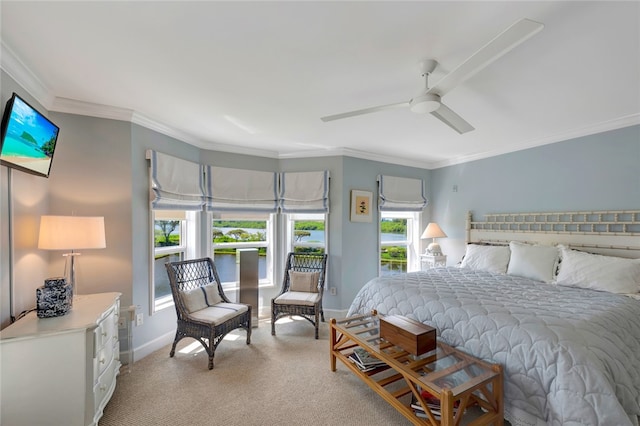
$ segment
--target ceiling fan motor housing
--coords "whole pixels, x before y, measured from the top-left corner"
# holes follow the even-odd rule
[[[413,98],[410,102],[410,108],[412,112],[419,113],[428,113],[432,112],[436,110],[440,107],[441,103],[440,96],[434,93],[426,93],[417,96]]]

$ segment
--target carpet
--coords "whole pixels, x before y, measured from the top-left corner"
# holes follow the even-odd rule
[[[116,389],[99,422],[99,426],[204,425],[252,426],[279,425],[368,425],[411,425],[409,421],[397,412],[339,362],[336,372],[330,372],[328,324],[321,323],[319,339],[314,340],[314,327],[304,319],[289,320],[283,319],[276,324],[277,336],[270,335],[270,321],[262,321],[252,332],[252,344],[246,345],[245,331],[235,331],[229,334],[216,350],[213,370],[206,369],[208,358],[201,345],[192,339],[186,338],[180,342],[174,358],[169,357],[170,345],[134,363],[129,372],[125,370],[118,376]]]

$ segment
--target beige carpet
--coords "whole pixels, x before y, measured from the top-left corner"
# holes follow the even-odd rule
[[[133,364],[130,372],[123,371],[118,377],[115,392],[105,410],[99,426],[146,425],[339,425],[411,425],[409,421],[397,412],[339,362],[337,372],[331,372],[329,365],[328,325],[322,323],[319,340],[313,339],[313,326],[304,320],[285,322],[284,318],[277,325],[277,336],[271,336],[269,321],[261,321],[259,327],[253,329],[251,345],[246,345],[244,330],[233,332],[217,347],[213,370],[207,370],[207,357],[200,344],[191,339],[182,339],[178,348],[192,347],[200,353],[182,353],[177,350],[174,358],[169,358],[170,345]]]

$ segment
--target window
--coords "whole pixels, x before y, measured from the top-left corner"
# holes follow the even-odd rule
[[[173,301],[167,273],[164,265],[169,262],[179,261],[189,258],[193,258],[195,253],[195,212],[153,210],[153,236],[154,258],[152,269],[153,291],[152,290],[153,310],[155,311],[171,305]]]
[[[236,263],[236,250],[240,248],[257,248],[259,256],[259,284],[271,284],[273,274],[273,230],[274,214],[262,213],[219,213],[215,212],[212,221],[211,235],[213,258],[223,286],[235,286],[238,281],[238,273]]]
[[[381,212],[380,231],[380,275],[382,276],[414,271],[419,270],[419,213],[411,212]]]
[[[287,228],[288,251],[293,251],[299,253],[325,253],[327,244],[326,221],[326,215],[321,213],[317,214],[306,214],[287,214]]]

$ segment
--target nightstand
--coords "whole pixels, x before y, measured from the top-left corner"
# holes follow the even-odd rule
[[[441,255],[437,256],[433,255],[423,254],[420,255],[421,265],[421,270],[426,270],[431,268],[440,267],[446,267],[446,261],[447,255]]]

